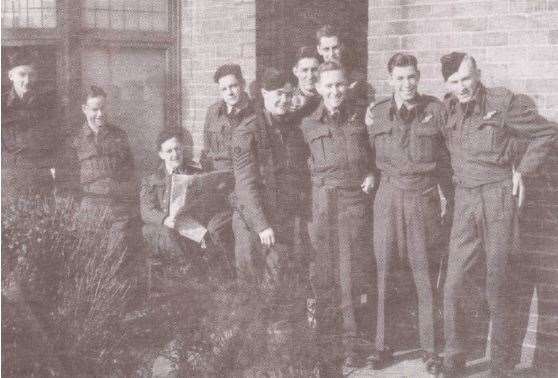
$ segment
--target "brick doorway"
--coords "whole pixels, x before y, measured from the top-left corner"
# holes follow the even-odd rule
[[[305,45],[316,46],[315,35],[316,30],[325,23],[337,26],[341,30],[351,60],[356,68],[361,72],[367,72],[367,66],[368,0],[357,1],[351,0],[256,0],[256,49],[257,69],[258,77],[266,67],[273,66],[280,68],[289,69],[293,64],[294,56],[298,48]]]

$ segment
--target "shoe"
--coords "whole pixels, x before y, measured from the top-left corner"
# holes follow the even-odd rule
[[[381,370],[388,366],[393,360],[393,351],[390,349],[383,349],[385,350],[377,351],[371,359],[371,365],[373,370]]]
[[[425,365],[425,368],[428,373],[432,375],[436,376],[440,374],[442,370],[442,360],[437,354],[428,352],[423,352],[422,360]]]
[[[450,356],[451,357],[444,358],[443,363],[443,367],[442,371],[443,373],[443,377],[459,377],[463,375],[465,371],[466,361],[464,356],[460,355]]]
[[[365,366],[366,366],[366,359],[361,355],[355,352],[353,352],[348,354],[345,358],[344,363],[344,367],[349,368],[361,368]]]

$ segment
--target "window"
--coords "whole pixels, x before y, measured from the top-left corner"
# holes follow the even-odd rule
[[[108,93],[112,109],[112,121],[128,133],[140,175],[158,164],[153,149],[153,141],[161,127],[170,127],[179,125],[179,96],[177,44],[179,0],[2,0],[2,47],[3,57],[15,49],[21,48],[34,49],[41,58],[40,76],[45,86],[56,89],[61,111],[61,124],[68,135],[75,133],[84,120],[80,110],[80,97],[82,86],[94,84],[102,86]]]

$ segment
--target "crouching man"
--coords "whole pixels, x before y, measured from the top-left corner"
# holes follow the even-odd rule
[[[164,130],[159,133],[157,141],[158,154],[162,162],[157,171],[144,179],[141,186],[140,199],[141,216],[144,223],[143,234],[152,254],[152,260],[151,269],[156,268],[157,272],[151,272],[151,285],[153,290],[164,290],[164,276],[170,266],[181,267],[186,261],[190,263],[201,262],[201,253],[199,245],[193,241],[184,237],[174,230],[173,220],[169,218],[169,202],[171,186],[171,174],[194,174],[202,171],[191,162],[184,162],[184,152],[183,137],[180,130]]]

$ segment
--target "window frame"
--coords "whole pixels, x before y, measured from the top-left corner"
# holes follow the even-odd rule
[[[159,49],[164,51],[166,63],[166,93],[164,115],[165,127],[176,127],[181,125],[181,101],[179,59],[181,1],[177,0],[169,0],[168,31],[139,31],[96,29],[88,28],[82,25],[82,1],[77,8],[74,0],[56,0],[56,28],[2,28],[1,46],[11,47],[24,46],[54,46],[57,55],[56,80],[58,101],[61,106],[63,125],[68,133],[75,127],[74,122],[80,114],[81,74],[81,50],[90,47],[115,48]]]

